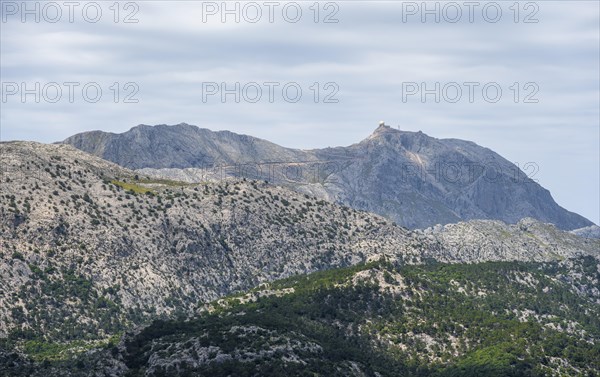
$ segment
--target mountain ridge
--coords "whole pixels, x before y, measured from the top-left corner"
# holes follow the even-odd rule
[[[207,179],[246,178],[262,179],[324,199],[382,215],[408,228],[420,228],[472,219],[497,219],[514,224],[524,217],[532,217],[544,222],[552,222],[562,229],[571,230],[593,225],[591,221],[559,206],[553,199],[550,192],[531,179],[518,167],[493,151],[470,141],[450,138],[438,139],[419,132],[400,131],[382,124],[368,137],[352,145],[304,150],[283,147],[268,141],[247,135],[241,135],[228,131],[213,131],[184,123],[173,126],[163,125],[154,126],[140,125],[120,134],[97,132],[75,134],[62,142],[144,174],[189,182],[199,182]],[[221,170],[218,176],[213,173],[216,168]]]

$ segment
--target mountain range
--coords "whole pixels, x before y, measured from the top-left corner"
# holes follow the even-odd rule
[[[526,216],[510,222],[485,218],[441,223],[422,229],[409,229],[391,220],[391,214],[377,215],[341,199],[365,194],[397,180],[404,158],[432,159],[461,154],[470,162],[484,149],[468,142],[440,140],[381,127],[365,141],[349,147],[314,151],[289,150],[251,137],[181,125],[133,128],[128,134],[140,134],[128,142],[106,133],[78,136],[94,153],[88,153],[67,143],[45,144],[24,141],[0,142],[0,376],[220,376],[295,375],[362,376],[595,375],[600,369],[596,359],[600,345],[597,320],[600,303],[600,240],[595,238],[596,226],[568,232],[552,223]],[[415,192],[426,186],[414,174],[405,189],[424,204],[428,199]],[[258,167],[283,164],[288,172],[265,179]],[[168,165],[172,155],[180,167],[148,168],[141,161]],[[428,175],[429,189],[454,191],[448,182],[435,184]],[[515,190],[530,199],[516,181],[497,190]],[[121,156],[120,165],[98,156],[108,152]],[[432,211],[415,219],[437,219],[444,210]],[[559,214],[570,214],[551,202],[538,203],[542,209],[556,206]],[[200,168],[181,168],[196,155]],[[541,196],[546,191],[532,182],[526,185]],[[250,163],[247,156],[271,156]],[[130,169],[126,159],[137,165]]]
[[[401,131],[382,124],[367,138],[351,146],[308,150],[286,148],[258,138],[225,131],[216,132],[183,123],[174,126],[160,125],[154,126],[140,125],[120,134],[97,131],[80,133],[68,138],[62,142],[127,168],[137,170],[139,174],[191,183],[242,177],[267,181],[332,202],[379,214],[405,227],[412,229],[475,219],[493,219],[513,224],[526,217],[554,224],[561,229],[570,230],[591,226],[592,222],[559,206],[548,191],[526,175],[524,171],[491,150],[468,141],[453,139],[437,139],[420,132]]]
[[[532,219],[523,219],[516,226],[489,220],[445,225],[421,231],[409,231],[379,216],[356,210],[261,181],[243,180],[188,184],[168,180],[139,178],[135,172],[63,144],[48,145],[30,142],[0,143],[2,162],[5,172],[0,199],[0,237],[3,243],[0,270],[0,335],[6,337],[50,337],[64,340],[79,336],[103,337],[155,317],[194,312],[198,304],[269,281],[297,274],[353,265],[382,257],[414,264],[430,258],[451,263],[512,260],[545,261],[597,254],[600,240],[583,238]]]

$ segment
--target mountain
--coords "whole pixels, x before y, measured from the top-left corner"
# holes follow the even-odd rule
[[[167,126],[163,125],[155,126],[140,125],[123,134],[117,134],[98,131],[86,132],[69,137],[64,142],[84,151],[130,169],[137,169],[150,167],[161,168],[177,168],[198,167],[202,168],[216,164],[230,164],[259,161],[261,157],[274,161],[291,161],[300,160],[306,156],[303,152],[285,148],[264,140],[245,135],[240,135],[227,131],[214,132],[183,123],[176,126]]]
[[[407,228],[423,228],[474,219],[491,219],[514,223],[526,217],[553,224],[562,229],[569,230],[594,225],[590,221],[561,207],[554,201],[549,192],[527,176],[522,170],[493,151],[471,142],[455,139],[437,139],[420,132],[401,131],[382,125],[364,140],[351,146],[310,150],[301,150],[285,148],[261,139],[226,131],[214,132],[186,124],[172,126],[137,126],[122,134],[116,134],[97,131],[81,133],[68,138],[64,142],[84,151],[131,169],[138,169],[140,174],[188,182],[218,181],[223,179],[244,177],[267,181],[332,202],[379,214]]]
[[[586,227],[582,228],[573,230],[570,232],[578,236],[588,238],[595,238],[600,239],[600,227],[596,225]]]
[[[142,323],[150,318],[193,312],[201,304],[237,290],[248,289],[261,283],[295,274],[354,264],[381,254],[402,255],[419,260],[419,252],[408,247],[409,232],[378,216],[333,204],[262,182],[244,181],[189,185],[163,180],[135,180],[135,173],[66,145],[47,145],[29,142],[0,143],[0,154],[5,171],[0,187],[0,237],[2,244],[0,271],[0,336],[14,339],[47,338],[59,340],[88,339],[105,339],[129,326]]]
[[[489,220],[457,224],[420,231],[409,231],[379,216],[355,210],[261,181],[243,179],[191,184],[154,178],[141,178],[134,172],[64,144],[48,145],[30,142],[0,142],[0,161],[3,168],[0,194],[0,336],[14,346],[28,340],[75,343],[84,340],[93,344],[101,343],[123,331],[154,319],[193,314],[208,301],[276,279],[331,268],[348,266],[384,257],[413,264],[432,259],[456,263],[511,260],[530,261],[549,261],[588,255],[598,255],[600,240],[582,238],[534,220],[522,220],[517,226]]]
[[[28,358],[6,352],[4,358],[9,361],[1,371],[10,376],[212,376],[401,376],[491,376],[595,376],[600,374],[600,290],[599,282],[600,260],[590,257],[579,257],[558,262],[493,262],[453,265],[434,263],[416,266],[404,265],[384,260],[300,276],[262,285],[246,293],[241,293],[206,305],[199,315],[189,319],[161,320],[127,333],[118,341],[51,362],[40,362],[41,358],[57,355],[58,350],[41,349]]]

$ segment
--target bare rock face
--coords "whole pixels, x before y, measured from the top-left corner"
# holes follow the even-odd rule
[[[324,199],[382,215],[407,228],[420,228],[472,219],[494,219],[514,224],[526,216],[554,224],[561,229],[569,230],[594,225],[590,221],[559,206],[553,199],[548,191],[532,180],[516,166],[492,151],[471,142],[454,139],[437,139],[420,132],[398,131],[382,124],[368,138],[352,146],[309,150],[299,150],[282,147],[261,139],[226,131],[214,132],[186,124],[173,126],[137,126],[122,134],[114,134],[97,131],[82,133],[68,138],[63,142],[82,150],[131,169],[140,169],[138,173],[189,182],[218,181],[232,177],[264,180]]]

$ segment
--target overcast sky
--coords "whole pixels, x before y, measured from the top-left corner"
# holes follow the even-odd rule
[[[140,124],[175,124],[184,122],[215,130],[229,130],[264,138],[285,146],[305,149],[352,144],[368,136],[381,120],[405,130],[420,130],[433,137],[467,139],[489,148],[521,166],[533,161],[540,169],[527,171],[551,192],[558,204],[599,223],[600,170],[599,1],[583,1],[491,2],[427,2],[431,14],[425,13],[421,2],[375,1],[301,2],[228,2],[226,13],[221,2],[163,1],[112,2],[27,2],[28,13],[21,3],[1,0],[1,141],[17,139],[54,142],[79,132],[98,129],[120,133]],[[439,103],[434,95],[439,84]],[[423,99],[421,88],[430,91]],[[39,82],[39,99],[34,97]],[[223,99],[221,89],[229,90]]]

